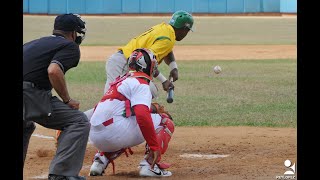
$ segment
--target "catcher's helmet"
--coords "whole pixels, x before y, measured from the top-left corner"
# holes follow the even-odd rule
[[[146,73],[148,75],[152,78],[157,68],[158,63],[157,62],[156,57],[152,52],[145,48],[141,48],[134,50],[128,59],[128,62],[129,68]]]
[[[181,28],[187,28],[193,31],[192,27],[194,22],[194,20],[191,14],[185,11],[181,10],[177,11],[172,15],[172,16],[169,22],[169,24],[176,28],[180,29]]]

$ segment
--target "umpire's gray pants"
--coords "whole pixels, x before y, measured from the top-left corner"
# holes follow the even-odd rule
[[[44,119],[35,120],[35,122],[47,128],[58,130],[62,130],[62,131],[58,139],[58,144],[56,154],[51,162],[49,170],[49,174],[53,174],[67,176],[78,176],[83,164],[84,157],[87,144],[90,127],[90,124],[88,120],[86,115],[82,112],[71,108],[67,105],[54,96],[51,100],[52,108],[52,113],[50,118]],[[28,147],[30,137],[36,127],[32,121],[23,121],[23,164],[25,159]]]

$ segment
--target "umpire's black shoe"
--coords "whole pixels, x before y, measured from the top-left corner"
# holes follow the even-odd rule
[[[86,178],[82,176],[68,176],[70,177],[65,176],[50,174],[49,173],[48,180],[86,180]]]

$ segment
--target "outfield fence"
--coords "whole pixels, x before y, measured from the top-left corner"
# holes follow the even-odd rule
[[[60,14],[67,13],[90,14],[153,14],[172,13],[178,10],[184,10],[191,13],[208,14],[212,14],[255,13],[297,13],[297,0],[23,0],[23,13],[28,14]]]

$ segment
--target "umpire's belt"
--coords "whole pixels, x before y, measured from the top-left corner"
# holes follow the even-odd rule
[[[36,87],[34,83],[27,81],[23,81],[23,89],[27,88],[31,88],[29,87],[33,88]]]

